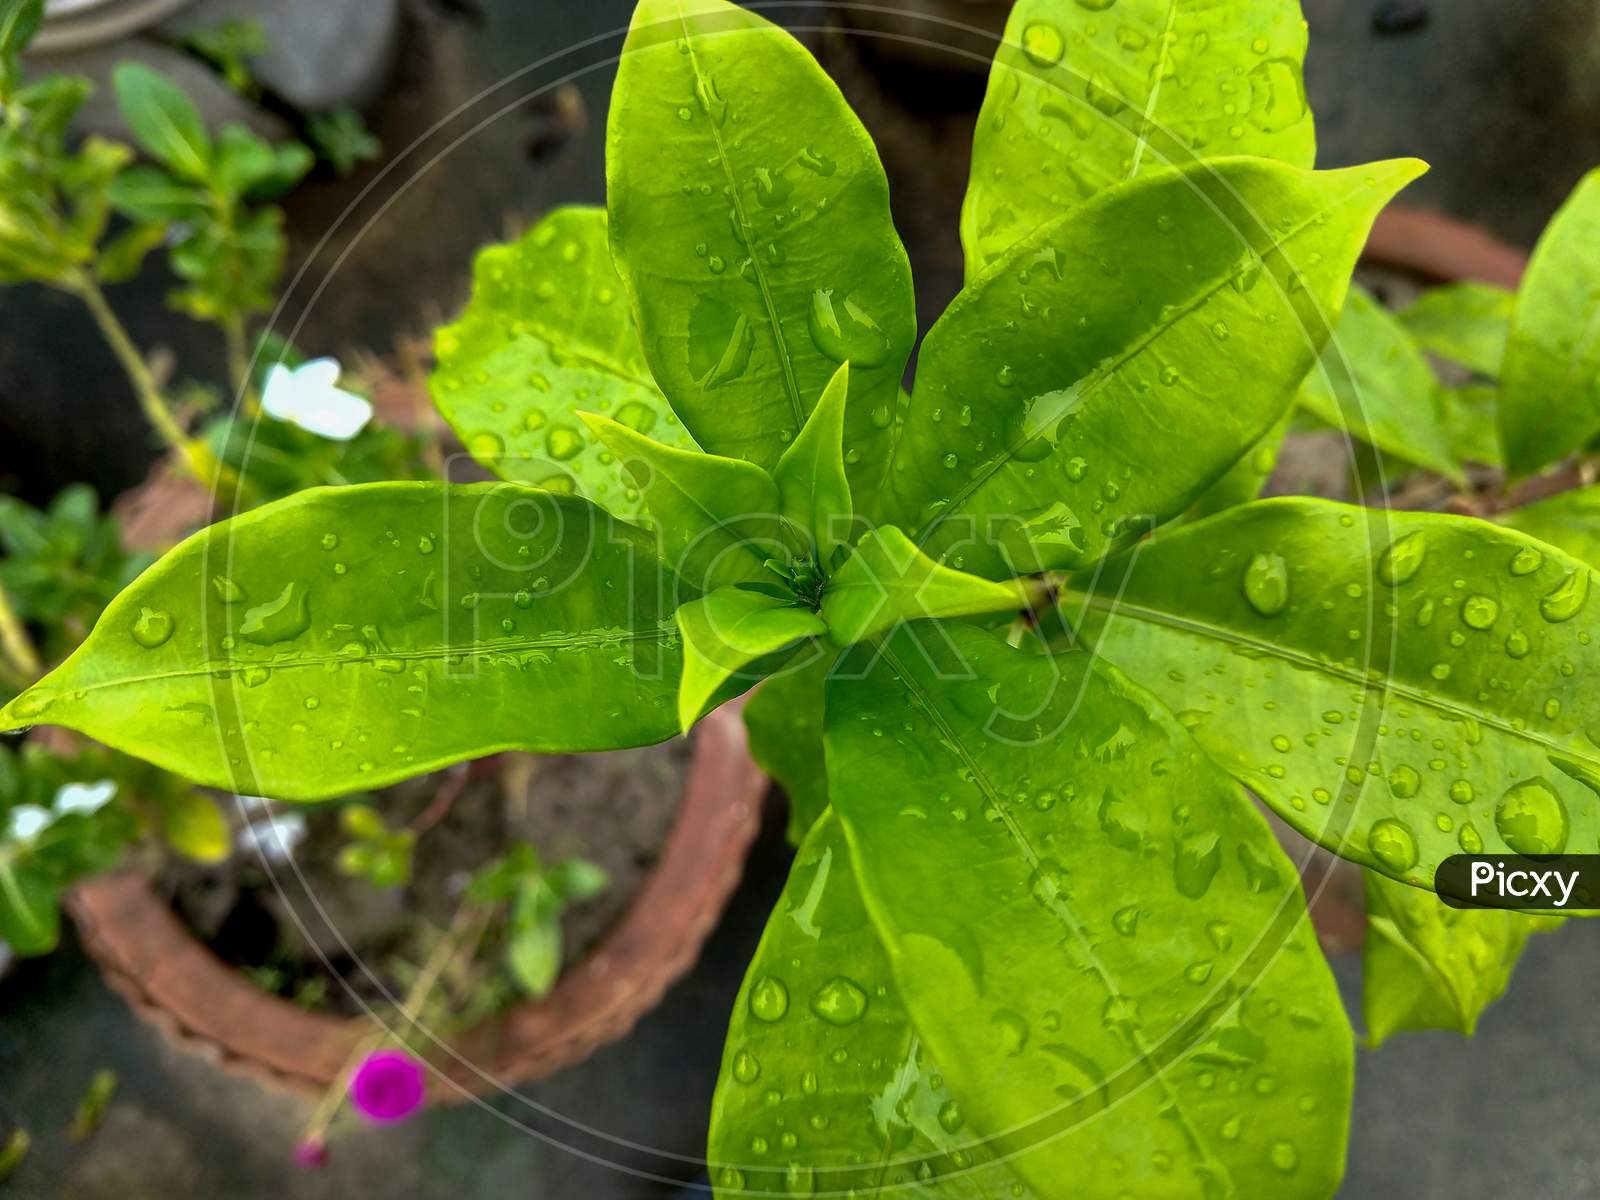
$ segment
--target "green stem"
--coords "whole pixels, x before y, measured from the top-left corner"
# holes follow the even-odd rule
[[[226,344],[227,369],[237,395],[242,398],[245,412],[253,414],[257,407],[257,398],[250,382],[250,373],[247,331],[242,315],[230,312],[221,322]]]
[[[0,650],[8,662],[28,681],[36,680],[42,673],[42,664],[36,648],[24,625],[17,616],[4,589],[0,585]]]
[[[81,275],[68,287],[84,301],[102,334],[132,385],[141,408],[150,424],[198,482],[209,487],[214,485],[231,493],[239,482],[233,472],[187,435],[171,410],[146,362],[112,309],[98,283],[88,275]]]

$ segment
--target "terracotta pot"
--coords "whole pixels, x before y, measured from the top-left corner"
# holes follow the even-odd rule
[[[684,799],[661,857],[631,906],[588,955],[565,971],[545,1000],[521,1004],[458,1040],[449,1054],[433,1056],[442,1073],[433,1082],[434,1098],[449,1102],[502,1085],[528,1082],[575,1063],[599,1047],[624,1036],[692,964],[742,873],[744,859],[758,827],[766,779],[747,754],[743,721],[731,705],[703,720],[696,733]],[[203,945],[141,875],[115,875],[81,884],[67,900],[84,945],[109,982],[145,1018],[177,1041],[235,1070],[298,1090],[319,1093],[337,1078],[357,1043],[374,1030],[371,1020],[308,1011],[257,988]]]
[[[566,970],[545,1000],[524,1003],[459,1038],[449,1054],[435,1056],[434,1098],[450,1102],[501,1084],[526,1083],[578,1062],[598,1047],[624,1036],[692,964],[736,885],[755,834],[768,781],[749,756],[738,705],[728,705],[702,722],[695,733],[684,798],[659,861],[629,908],[586,957]],[[82,883],[69,895],[68,906],[88,953],[137,1012],[173,1038],[243,1073],[305,1091],[321,1091],[337,1078],[353,1047],[374,1028],[371,1021],[311,1012],[260,990],[215,956],[181,921],[141,875],[117,875]],[[159,464],[146,482],[114,505],[130,548],[158,551],[210,517],[208,498],[200,486]]]

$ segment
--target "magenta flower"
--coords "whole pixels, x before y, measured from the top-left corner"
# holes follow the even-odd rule
[[[356,1069],[349,1088],[349,1097],[356,1110],[370,1121],[386,1124],[401,1121],[421,1107],[425,1093],[424,1065],[405,1051],[397,1049],[382,1049],[369,1054]]]

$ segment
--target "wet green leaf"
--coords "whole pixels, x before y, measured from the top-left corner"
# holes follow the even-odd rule
[[[1427,888],[1441,859],[1460,852],[1545,853],[1594,845],[1600,829],[1600,753],[1589,734],[1600,727],[1600,710],[1582,680],[1600,669],[1600,648],[1592,643],[1591,569],[1552,547],[1489,523],[1443,514],[1388,513],[1312,499],[1259,501],[1170,533],[1073,580],[1062,607],[1107,658],[1142,681],[1184,720],[1207,751],[1300,832],[1348,859]]]
[[[1465,281],[1429,289],[1396,316],[1422,348],[1490,379],[1500,375],[1515,294],[1503,288],[1474,281]]]
[[[1258,498],[1275,469],[1278,458],[1293,421],[1295,410],[1291,408],[1267,434],[1212,485],[1196,499],[1186,516],[1197,519]]]
[[[887,186],[874,146],[832,82],[798,41],[753,13],[722,0],[644,0],[636,8],[612,99],[607,140],[611,244],[639,318],[643,348],[657,381],[697,441],[708,450],[773,468],[843,361],[851,364],[845,431],[853,493],[863,509],[883,466],[901,376],[916,333],[909,263],[890,219]]]
[[[204,184],[212,168],[212,147],[199,110],[183,90],[160,73],[140,63],[131,61],[118,64],[112,74],[112,82],[118,106],[136,141],[143,150],[187,181]]]
[[[1315,136],[1301,73],[1308,38],[1297,0],[1259,0],[1243,5],[1218,5],[1207,0],[1122,0],[1113,10],[1111,1],[1022,0],[1014,6],[993,65],[974,140],[972,170],[961,221],[969,280],[1032,230],[1112,185],[1141,173],[1222,155],[1251,155],[1309,168],[1314,160]]]
[[[733,694],[744,691],[767,672],[753,665],[800,641],[827,632],[822,619],[810,609],[798,606],[793,597],[733,586],[722,588],[678,608],[677,619],[683,638],[683,667],[677,714],[685,732],[718,701],[727,698],[724,688],[732,680],[743,682]]]
[[[893,1195],[902,1189],[947,1200],[1032,1196],[1015,1172],[984,1145],[910,1022],[884,949],[862,906],[842,828],[832,811],[823,814],[803,843],[732,1010],[711,1122],[707,1162],[717,1195],[730,1199],[754,1194]]]
[[[1354,285],[1320,361],[1301,384],[1298,401],[1327,424],[1407,462],[1422,466],[1459,482],[1463,477],[1446,424],[1434,372],[1406,328],[1367,291]]]
[[[675,450],[695,447],[654,383],[639,344],[638,331],[610,256],[603,208],[563,207],[551,212],[515,242],[482,249],[474,262],[472,299],[455,323],[441,327],[436,336],[437,367],[429,382],[433,400],[469,450],[484,465],[502,477],[588,497],[625,520],[646,512],[633,480],[606,447],[588,435],[577,415],[580,410],[598,412]]]
[[[706,590],[743,581],[771,581],[773,577],[763,564],[784,552],[777,517],[778,489],[770,475],[747,461],[663,446],[608,418],[584,412],[580,417],[631,475],[657,527],[662,556],[681,576],[696,587]]]
[[[836,655],[819,655],[802,666],[790,666],[764,680],[745,705],[743,712],[751,754],[761,769],[783,788],[789,802],[786,836],[797,847],[828,804],[822,726],[826,681]]]
[[[1514,477],[1526,476],[1583,444],[1600,431],[1600,263],[1593,251],[1600,238],[1600,171],[1587,174],[1541,234],[1517,294],[1501,375],[1500,427],[1508,472]]]
[[[865,534],[843,565],[828,582],[822,598],[822,613],[831,640],[843,647],[880,634],[902,622],[939,617],[957,617],[1018,610],[1028,607],[1033,593],[1028,587],[1016,582],[997,583],[945,567],[928,558],[898,527],[884,525]]]
[[[506,749],[567,752],[646,744],[672,736],[679,656],[671,614],[676,586],[643,533],[614,521],[585,501],[507,484],[396,483],[309,490],[209,528],[180,543],[108,606],[86,643],[43,681],[0,710],[0,729],[42,722],[65,725],[204,784],[287,799],[316,799],[376,787],[462,759]]]
[[[814,562],[823,569],[831,563],[833,550],[847,540],[853,508],[843,455],[843,433],[850,372],[846,363],[836,372],[801,430],[772,471],[777,485],[781,515],[808,540]]]
[[[826,732],[830,794],[840,815],[867,910],[887,949],[899,994],[974,1132],[1014,1156],[1012,1168],[1044,1195],[1329,1197],[1342,1174],[1354,1046],[1337,992],[1306,917],[1296,871],[1249,800],[1151,696],[1087,654],[1044,656],[1016,650],[983,631],[951,625],[937,642],[907,626],[878,648],[881,658],[866,679],[837,678],[829,687]],[[873,979],[858,992],[870,1017]]]
[[[1308,172],[1268,161],[1237,159],[1178,173],[1151,174],[1103,192],[1065,218],[1038,229],[959,295],[923,342],[912,400],[885,485],[880,517],[907,530],[932,555],[981,575],[1013,574],[1089,562],[1182,510],[1279,421],[1325,332],[1325,315],[1337,312],[1373,215],[1421,166],[1400,160],[1337,172]]]
[[[1543,500],[1499,514],[1496,521],[1556,547],[1594,567],[1600,568],[1600,486],[1589,486],[1562,492]]]
[[[1449,907],[1432,894],[1367,871],[1366,879],[1367,929],[1363,953],[1363,1013],[1370,1042],[1375,1047],[1396,1033],[1425,1029],[1447,1029],[1471,1036],[1483,1011],[1504,993],[1527,938],[1533,933],[1558,927],[1563,919],[1499,910],[1465,910]]]

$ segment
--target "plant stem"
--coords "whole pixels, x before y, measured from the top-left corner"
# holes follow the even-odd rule
[[[227,368],[237,396],[242,399],[245,412],[253,413],[257,406],[257,399],[250,381],[248,338],[243,317],[237,313],[230,313],[221,320],[226,346]]]
[[[150,424],[170,449],[178,455],[194,478],[203,485],[224,488],[231,493],[239,482],[233,472],[187,436],[163,396],[148,365],[112,309],[98,283],[87,275],[81,275],[69,286],[83,300],[132,385],[141,408]]]
[[[30,682],[37,679],[42,673],[42,664],[37,651],[26,629],[13,608],[3,586],[0,586],[0,651],[25,680]]]

